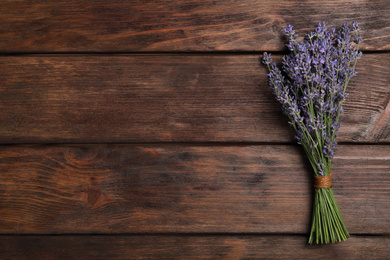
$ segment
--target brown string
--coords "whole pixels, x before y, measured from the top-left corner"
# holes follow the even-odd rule
[[[332,182],[331,178],[332,172],[329,172],[331,173],[327,176],[315,176],[314,185],[314,186],[316,189],[323,188],[328,188],[332,186]]]

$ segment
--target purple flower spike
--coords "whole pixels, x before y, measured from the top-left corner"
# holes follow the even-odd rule
[[[335,139],[340,125],[338,121],[343,109],[343,103],[347,95],[345,88],[348,81],[357,74],[355,68],[356,60],[360,58],[362,54],[358,49],[351,44],[351,31],[354,35],[354,43],[361,43],[363,38],[359,35],[360,29],[358,23],[354,21],[351,30],[348,21],[337,30],[333,28],[328,30],[325,22],[320,22],[313,32],[307,34],[302,42],[295,41],[298,37],[292,25],[287,25],[284,32],[289,41],[287,45],[291,52],[282,58],[282,72],[272,61],[270,53],[263,53],[262,62],[270,67],[269,79],[271,88],[277,100],[281,103],[283,112],[289,117],[289,122],[297,132],[296,138],[299,143],[307,147],[306,151],[312,153],[309,157],[314,165],[318,165],[314,169],[316,174],[329,173],[330,169],[330,162],[334,155]]]
[[[266,52],[261,56],[262,60],[263,63],[268,65],[268,64],[272,63],[271,54],[267,54]]]
[[[303,146],[314,171],[316,182],[315,186],[316,190],[314,201],[313,219],[309,243],[328,243],[345,240],[349,235],[342,220],[340,211],[335,201],[330,180],[331,168],[331,161],[335,154],[335,149],[337,144],[336,139],[340,125],[339,121],[340,115],[343,111],[343,103],[347,97],[346,88],[348,83],[357,73],[355,69],[357,61],[362,55],[358,48],[363,39],[360,33],[360,28],[357,22],[352,23],[351,31],[348,21],[337,30],[333,28],[328,31],[325,21],[318,24],[314,31],[307,34],[302,42],[297,42],[298,37],[290,24],[283,30],[288,40],[287,46],[290,52],[282,58],[282,71],[272,60],[270,54],[264,53],[261,60],[269,69],[268,79],[271,89],[277,100],[281,103],[282,111],[289,119],[289,123],[296,132],[295,137],[298,143]],[[351,34],[353,34],[353,41],[356,45],[351,45]]]
[[[360,31],[360,28],[357,21],[353,21],[352,23],[353,31]]]

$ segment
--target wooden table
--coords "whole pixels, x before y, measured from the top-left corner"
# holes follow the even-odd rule
[[[390,24],[390,4],[387,0],[357,1],[280,1],[262,0],[240,1],[210,1],[194,0],[160,1],[85,0],[53,1],[2,0],[0,4],[0,143],[0,259],[142,259],[159,258],[200,259],[300,259],[390,259]],[[346,21],[358,20],[363,30],[364,42],[361,46],[364,54],[357,67],[359,74],[350,83],[333,169],[335,194],[351,237],[345,242],[322,246],[307,246],[313,195],[312,174],[301,148],[295,144],[292,131],[270,91],[265,68],[259,63],[259,54],[266,50],[280,56],[285,50],[282,28],[291,22],[301,36],[324,20],[331,26],[338,26]]]

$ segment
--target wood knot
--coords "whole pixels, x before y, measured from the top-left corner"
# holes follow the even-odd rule
[[[99,207],[111,199],[106,195],[106,194],[102,192],[100,188],[96,188],[90,187],[82,191],[82,200],[87,203],[94,208]]]

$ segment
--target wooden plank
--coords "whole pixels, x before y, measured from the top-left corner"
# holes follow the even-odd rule
[[[164,1],[126,1],[74,0],[62,2],[41,0],[32,2],[27,0],[14,1],[4,0],[0,4],[0,52],[78,52],[82,51],[95,52],[164,51],[279,51],[284,49],[283,28],[289,23],[295,25],[298,33],[302,35],[314,29],[319,22],[326,21],[332,26],[338,27],[346,21],[358,20],[363,30],[365,41],[362,45],[363,50],[390,50],[390,6],[387,0],[367,1],[363,0],[347,1],[336,1],[330,0],[305,2],[284,0],[279,1],[267,0],[236,1],[232,0],[220,1],[192,0]]]
[[[0,143],[81,143],[114,142],[122,143],[135,142],[293,142],[294,133],[281,113],[281,107],[274,98],[269,87],[265,68],[260,64],[258,55],[146,55],[60,56],[19,56],[3,57],[0,61],[0,104],[2,112],[0,116]],[[350,94],[346,102],[339,141],[344,142],[390,142],[390,77],[390,54],[365,55],[358,65],[359,75],[351,80],[349,88]]]
[[[345,242],[321,246],[308,246],[305,236],[218,236],[212,235],[210,236],[4,236],[0,237],[0,245],[4,259],[112,259],[296,259],[298,255],[300,259],[387,259],[390,253],[390,237],[366,236],[353,236]]]
[[[311,171],[300,149],[292,145],[228,146],[190,146],[168,145],[141,146],[129,145],[103,145],[57,146],[2,146],[0,150],[0,233],[7,234],[18,233],[125,233],[186,232],[281,233],[308,233],[310,222],[312,192]],[[338,147],[333,165],[335,194],[348,229],[352,234],[390,234],[390,145],[346,145]]]

